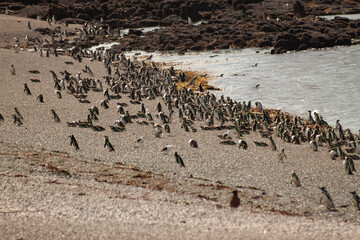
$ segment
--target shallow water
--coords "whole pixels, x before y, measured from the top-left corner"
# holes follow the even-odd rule
[[[320,50],[310,50],[277,55],[270,55],[269,50],[249,49],[212,52],[188,53],[184,55],[153,53],[153,60],[157,62],[169,62],[174,65],[176,69],[200,71],[211,75],[211,84],[223,90],[213,92],[217,95],[228,96],[237,101],[260,101],[264,107],[280,109],[296,114],[306,116],[308,110],[319,112],[329,124],[334,126],[337,118],[344,127],[356,131],[360,128],[360,45],[347,47],[338,47]],[[258,88],[254,87],[259,84]]]
[[[350,19],[360,19],[360,14],[341,14],[337,15],[330,15],[318,16],[324,18],[331,20],[329,19],[334,19],[336,16],[343,17]]]

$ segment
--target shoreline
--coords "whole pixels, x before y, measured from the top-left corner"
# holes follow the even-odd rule
[[[346,238],[359,235],[359,218],[351,203],[351,197],[348,192],[359,189],[359,174],[345,175],[342,159],[331,160],[326,145],[314,153],[310,148],[307,141],[298,145],[281,140],[275,132],[269,133],[275,122],[274,115],[270,115],[268,130],[262,114],[244,108],[244,124],[239,124],[242,136],[236,135],[234,120],[226,107],[232,104],[229,100],[207,103],[204,95],[190,94],[182,100],[180,108],[175,106],[175,99],[181,99],[181,92],[176,93],[172,86],[163,86],[164,78],[170,69],[157,72],[148,64],[149,78],[158,89],[155,99],[146,100],[151,94],[143,90],[141,101],[128,98],[131,92],[126,86],[138,87],[139,82],[127,80],[120,93],[110,92],[109,108],[102,107],[101,101],[105,99],[104,93],[95,87],[88,90],[82,102],[75,95],[61,89],[62,99],[57,99],[50,69],[62,80],[65,69],[79,85],[76,75],[80,72],[82,81],[97,79],[107,88],[113,87],[106,84],[107,71],[102,62],[84,58],[80,62],[68,56],[57,56],[41,57],[36,53],[0,49],[0,67],[7,70],[0,78],[0,113],[5,118],[0,123],[1,180],[2,213],[5,217],[1,225],[5,226],[6,236],[13,237],[43,238],[55,233],[74,238],[88,238],[92,236],[116,237],[113,232],[126,235],[153,238],[163,238],[169,233],[174,236],[191,236],[187,238],[218,238],[224,236],[236,239],[239,233],[247,238],[302,237],[310,239],[314,236],[303,231],[303,225],[320,238]],[[192,119],[185,104],[202,109],[196,99],[204,102],[204,109],[213,107],[214,113],[222,112],[224,119],[216,116],[210,131],[205,128],[206,120]],[[171,100],[174,113],[168,124],[171,130],[167,133],[157,110],[159,101],[162,106],[164,115],[171,115],[164,101],[164,92],[166,88],[175,92]],[[96,131],[91,128],[71,127],[66,122],[85,122],[91,106],[99,107],[98,120],[93,120],[93,126],[102,126],[104,130]],[[132,123],[126,123],[124,132],[115,132],[109,127],[122,117],[117,108],[119,102],[133,116]],[[319,204],[320,191],[318,186],[326,186],[334,200],[338,212],[331,212]],[[146,80],[141,70],[141,62],[132,62],[135,70],[129,70],[124,61],[118,65],[120,74],[124,74],[128,71]],[[233,188],[238,189],[242,204],[237,210],[231,210],[228,204],[230,194]],[[255,142],[270,143],[263,133],[272,135],[278,148],[275,152],[268,147],[258,147]],[[290,177],[294,170],[300,176],[303,185],[300,189],[290,185]],[[24,118],[22,126],[16,126],[13,122],[14,107],[18,108]],[[235,146],[221,144],[225,139],[218,138],[230,129]],[[154,120],[150,121],[138,114],[141,110],[141,102],[152,113]],[[182,105],[187,120],[189,131],[185,131],[184,122],[177,114]],[[104,148],[104,136],[108,136],[116,151],[111,152]],[[69,135],[75,135],[80,147],[79,151],[70,145]],[[175,151],[183,158],[186,168],[180,167],[173,156]],[[286,150],[287,157],[282,164],[277,158],[281,148]],[[248,150],[239,149],[237,142],[240,138],[248,143]],[[161,125],[163,132],[160,138],[155,137],[155,124]],[[188,143],[189,139],[195,139],[199,145],[198,149],[191,148]],[[160,151],[168,144],[175,146],[168,154]],[[62,122],[55,122],[50,109],[55,110]],[[9,62],[15,65],[16,75],[11,75]],[[25,82],[33,94],[27,95],[24,91]],[[35,99],[41,93],[44,97],[44,104]],[[252,131],[255,119],[261,127]],[[135,142],[142,136],[146,137],[144,143]],[[132,227],[137,223],[143,226],[142,230]],[[100,225],[86,233],[86,230],[96,225],[100,221]],[[114,226],[123,225],[124,229],[114,230]],[[74,223],[73,227],[58,222]],[[345,232],[341,226],[346,223],[348,228]],[[281,114],[282,121],[286,122],[287,117]],[[240,115],[239,106],[233,110]],[[116,66],[111,66],[112,77]],[[93,77],[85,67],[92,69]],[[39,74],[29,73],[33,70],[38,70]],[[290,228],[288,235],[281,235]],[[302,217],[289,217],[284,215],[293,215]],[[29,79],[39,79],[35,83]],[[325,224],[327,232],[322,230]],[[159,83],[154,80],[157,75]]]

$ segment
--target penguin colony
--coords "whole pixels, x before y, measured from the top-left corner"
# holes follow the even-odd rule
[[[82,62],[83,57],[88,57],[92,60],[102,61],[107,73],[104,77],[104,82],[94,78],[92,70],[86,64],[81,73],[74,75],[66,71],[60,72],[61,76],[50,70],[54,86],[54,95],[60,100],[64,94],[71,94],[81,103],[90,103],[86,98],[88,91],[100,92],[104,98],[98,106],[104,110],[109,109],[109,101],[115,101],[125,95],[130,99],[130,103],[139,105],[139,110],[136,114],[128,112],[126,103],[117,103],[117,108],[120,118],[109,128],[114,132],[121,132],[126,130],[126,125],[134,122],[154,128],[154,138],[161,138],[162,132],[171,133],[171,121],[180,121],[182,129],[186,132],[195,132],[199,130],[194,127],[194,121],[202,122],[200,129],[204,131],[218,130],[223,131],[219,136],[219,144],[228,145],[238,145],[239,151],[245,151],[251,147],[261,148],[271,146],[272,151],[278,151],[272,136],[276,136],[287,143],[298,144],[309,144],[309,150],[315,151],[324,146],[328,147],[330,159],[334,160],[338,158],[344,160],[344,171],[346,175],[352,175],[356,172],[354,160],[360,160],[360,140],[359,135],[354,134],[348,129],[343,129],[338,119],[335,128],[331,127],[319,114],[309,112],[308,119],[302,119],[298,116],[292,116],[281,111],[264,109],[260,102],[256,102],[254,107],[250,102],[238,102],[223,96],[217,98],[209,92],[200,84],[194,87],[196,78],[188,79],[184,73],[175,71],[173,67],[166,69],[161,69],[149,58],[140,62],[136,57],[132,60],[124,55],[107,51],[103,53],[75,48],[66,52],[77,61]],[[86,120],[67,122],[68,127],[90,128],[101,133],[106,128],[94,124],[98,119],[100,109],[96,106],[92,106],[89,110]],[[333,200],[325,187],[320,187],[320,202],[330,211],[336,210]],[[241,138],[251,132],[258,132],[264,139],[263,143],[256,141],[252,144],[246,142]],[[16,126],[20,127],[26,123],[18,108],[14,108],[13,122]],[[154,116],[144,104],[144,99],[158,102]],[[70,135],[66,140],[76,150],[80,150],[82,143],[78,143],[75,135]],[[230,207],[237,208],[240,204],[237,190],[233,189]],[[90,34],[97,31],[96,26],[85,23],[80,34]],[[294,171],[289,177],[290,183],[297,187],[301,187],[300,178]],[[104,148],[111,152],[116,151],[116,146],[112,145],[108,136],[104,136]],[[355,209],[360,210],[360,201],[357,192],[350,192]],[[185,169],[186,163],[176,150],[174,162]],[[284,163],[287,159],[284,148],[277,154],[279,162]],[[61,123],[61,119],[54,110],[50,109],[52,119],[57,123]],[[195,139],[190,139],[189,143],[192,148],[202,148]],[[10,75],[16,75],[16,64],[10,64]],[[24,84],[24,91],[26,95],[33,96],[28,85]],[[167,153],[175,146],[167,145],[160,151]],[[179,88],[177,83],[183,83],[189,81],[188,87]],[[36,98],[42,103],[46,101],[41,93]],[[40,56],[42,56],[42,41],[38,38]],[[145,141],[143,136],[135,142],[141,143]],[[154,118],[159,119],[162,124],[155,124]],[[0,115],[0,121],[4,121],[6,117]],[[40,82],[36,79],[31,79],[32,82]],[[32,74],[37,74],[36,70],[32,70]],[[53,53],[57,56],[56,47]],[[85,77],[81,74],[86,74],[91,77]],[[48,49],[47,56],[51,53]]]

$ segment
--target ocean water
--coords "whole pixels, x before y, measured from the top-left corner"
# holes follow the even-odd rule
[[[326,49],[294,52],[278,55],[271,55],[268,50],[252,49],[200,52],[196,53],[190,52],[184,55],[157,53],[153,53],[153,60],[157,62],[166,62],[177,69],[198,71],[210,75],[210,83],[222,90],[213,92],[218,96],[223,95],[238,101],[260,101],[264,107],[278,109],[306,117],[309,110],[319,112],[329,124],[334,126],[338,118],[344,128],[349,128],[353,131],[358,131],[360,127],[360,44],[348,47],[337,47]],[[141,55],[148,55],[151,53],[141,53]]]
[[[318,16],[321,17],[331,20],[329,19],[333,19],[336,17],[334,16],[345,17],[351,19],[360,19],[360,14],[341,14],[337,15],[330,15]]]

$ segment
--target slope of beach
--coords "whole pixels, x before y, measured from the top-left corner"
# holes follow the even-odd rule
[[[200,128],[204,123],[197,120],[194,125],[196,132],[185,132],[175,113],[170,125],[171,133],[162,133],[161,138],[155,138],[153,125],[127,124],[124,132],[111,132],[110,127],[120,116],[116,108],[117,102],[128,103],[127,109],[131,115],[140,111],[140,104],[131,104],[127,94],[121,94],[121,99],[110,100],[110,109],[101,108],[100,103],[104,98],[102,92],[89,92],[87,98],[91,103],[81,103],[71,95],[62,90],[63,99],[58,99],[54,93],[54,83],[50,70],[60,75],[60,71],[66,70],[74,76],[81,71],[83,77],[91,77],[82,71],[88,65],[94,74],[94,78],[101,80],[105,86],[103,77],[106,73],[103,63],[86,58],[79,62],[68,56],[39,57],[39,53],[0,49],[0,65],[4,72],[0,77],[0,112],[5,120],[0,122],[1,182],[0,223],[4,239],[15,238],[98,238],[135,238],[160,239],[169,237],[196,239],[228,237],[234,239],[239,237],[262,239],[314,238],[323,239],[343,239],[360,236],[358,212],[354,210],[349,192],[360,189],[358,172],[351,176],[345,174],[343,160],[330,160],[327,147],[320,147],[319,152],[313,152],[307,143],[296,145],[284,142],[277,136],[273,136],[278,149],[284,148],[287,156],[283,164],[277,158],[279,151],[255,146],[254,141],[268,142],[257,131],[243,137],[250,147],[244,151],[235,146],[221,145],[219,136],[228,130],[205,131]],[[88,129],[67,127],[66,122],[84,120],[93,104],[100,109],[99,120],[96,124],[104,127],[105,131],[99,132]],[[17,25],[25,26],[24,32],[17,33],[20,40],[25,37],[27,20],[22,18],[1,18],[1,30],[10,36],[13,27]],[[319,204],[320,186],[326,186],[334,200],[337,212],[329,211]],[[232,210],[228,205],[229,195],[234,188],[238,189],[242,204],[238,209]],[[146,107],[155,115],[158,101],[166,108],[159,96],[156,100],[142,100]],[[14,106],[18,108],[24,118],[22,126],[13,125]],[[291,185],[289,181],[294,170],[300,178],[304,186],[297,188]],[[108,136],[116,151],[110,153],[104,146],[104,135]],[[81,148],[77,151],[69,145],[71,133],[75,136]],[[186,167],[182,168],[177,164],[173,155],[176,150],[184,160]],[[198,149],[191,148],[188,143],[189,139],[195,139],[200,144]],[[51,109],[55,110],[62,122],[56,123],[51,117]],[[160,149],[169,144],[175,148],[168,153],[162,153]],[[33,95],[26,95],[23,90],[26,82]],[[43,93],[45,103],[40,103],[35,97]],[[16,75],[11,75],[10,64],[15,65]],[[142,135],[145,139],[145,143],[135,143]],[[37,70],[40,74],[31,74],[29,70]],[[37,79],[41,82],[33,82],[29,79]],[[155,123],[160,123],[160,119],[155,118]],[[34,29],[37,22],[32,22]]]

